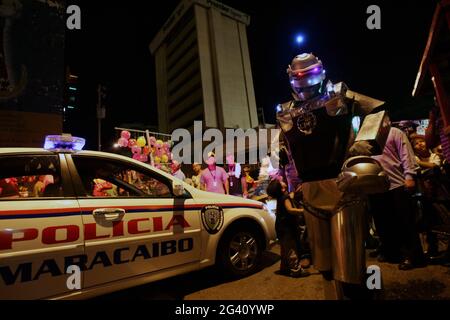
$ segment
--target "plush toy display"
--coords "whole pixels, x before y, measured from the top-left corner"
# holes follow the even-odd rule
[[[128,148],[131,150],[133,159],[146,163],[150,162],[160,169],[164,170],[169,167],[171,160],[171,154],[172,140],[164,141],[153,136],[149,136],[147,140],[144,136],[140,136],[134,139],[129,131],[123,130],[120,135],[120,137],[117,142],[117,145],[122,148]]]

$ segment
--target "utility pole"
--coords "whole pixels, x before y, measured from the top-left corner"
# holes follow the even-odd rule
[[[97,108],[98,131],[98,151],[101,151],[101,122],[105,117],[106,112],[105,108],[103,104],[103,101],[106,96],[106,88],[100,84],[99,83],[97,90],[98,95]]]

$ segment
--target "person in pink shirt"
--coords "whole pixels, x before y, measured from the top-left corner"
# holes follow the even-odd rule
[[[228,175],[225,170],[221,167],[216,166],[216,161],[215,156],[212,152],[207,161],[208,167],[202,171],[201,175],[200,180],[201,189],[206,191],[224,194],[229,194]]]

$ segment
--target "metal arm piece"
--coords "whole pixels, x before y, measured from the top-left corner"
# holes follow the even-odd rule
[[[368,156],[381,154],[383,150],[388,137],[391,126],[389,118],[386,111],[379,111],[379,112],[367,115],[356,137],[355,142],[350,149],[350,154],[353,156],[364,155]]]

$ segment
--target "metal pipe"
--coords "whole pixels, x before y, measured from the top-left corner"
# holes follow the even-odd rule
[[[153,132],[148,130],[142,130],[132,129],[126,128],[116,127],[113,129],[118,130],[124,130],[132,132],[142,133],[162,136],[171,137],[171,134],[166,134],[157,132]]]

